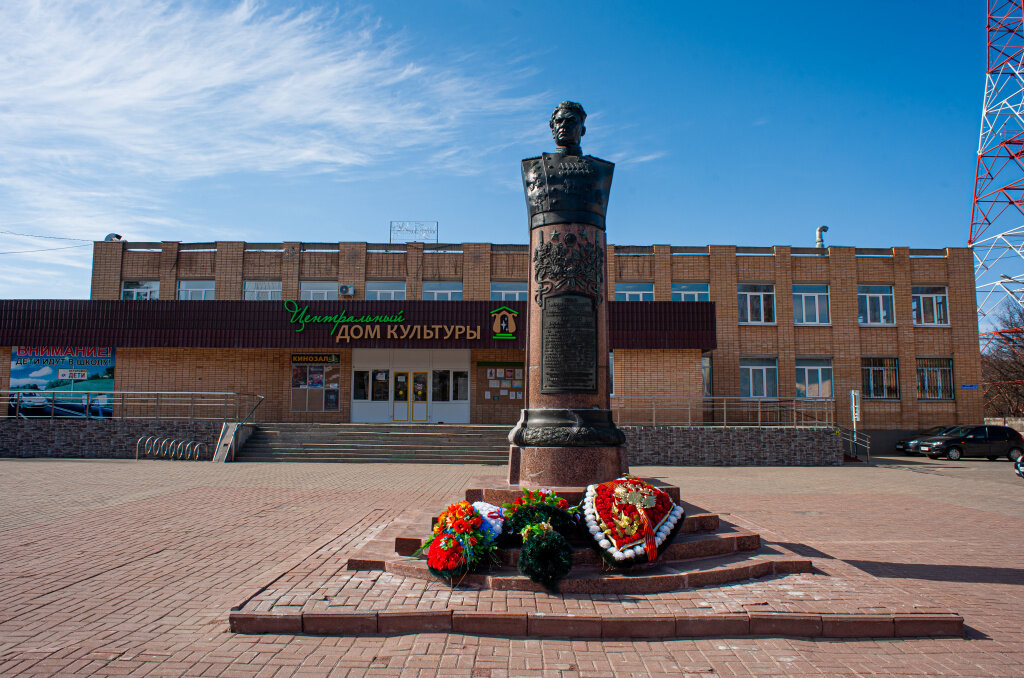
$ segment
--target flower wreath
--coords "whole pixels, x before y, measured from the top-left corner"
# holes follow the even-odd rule
[[[498,547],[496,543],[503,530],[504,516],[501,508],[482,501],[473,503],[462,501],[448,506],[438,517],[434,525],[433,532],[416,552],[417,556],[427,551],[427,568],[436,576],[449,580],[462,576],[484,564]]]
[[[683,508],[675,504],[667,493],[638,478],[627,475],[612,481],[588,486],[583,505],[586,526],[606,562],[621,568],[644,562],[653,562],[661,549],[670,539],[684,515]]]

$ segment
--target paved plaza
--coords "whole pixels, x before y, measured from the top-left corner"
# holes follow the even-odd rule
[[[962,613],[968,630],[966,638],[838,640],[762,636],[638,642],[507,638],[452,634],[427,634],[365,638],[231,634],[226,623],[229,609],[264,587],[284,563],[326,546],[345,556],[383,525],[411,508],[438,507],[458,497],[475,476],[495,473],[495,467],[422,465],[216,464],[201,462],[0,459],[0,675],[306,676],[329,675],[549,676],[918,675],[1024,676],[1024,485],[1007,462],[933,460],[901,457],[836,468],[779,468],[642,467],[633,471],[680,485],[684,500],[822,563],[830,561],[874,576],[914,598],[926,599]]]

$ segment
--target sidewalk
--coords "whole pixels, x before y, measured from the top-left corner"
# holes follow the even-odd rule
[[[429,633],[384,638],[236,635],[227,630],[227,610],[264,585],[283,563],[322,549],[343,558],[383,522],[412,507],[438,507],[456,498],[475,475],[494,471],[493,467],[285,464],[216,465],[198,462],[0,460],[0,675],[191,675],[216,676],[359,675],[517,676],[572,675],[939,675],[1020,676],[1024,665],[1024,485],[1005,462],[948,462],[909,457],[880,459],[878,465],[831,468],[640,468],[635,471],[680,485],[685,500],[830,567],[863,571],[914,598],[924,598],[962,613],[969,631],[966,639],[848,640],[757,637],[635,642],[516,639]]]

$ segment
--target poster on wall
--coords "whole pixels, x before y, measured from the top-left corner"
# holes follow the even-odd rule
[[[23,416],[55,416],[70,417],[87,415],[100,418],[111,416],[114,386],[115,348],[102,346],[13,346],[11,357],[9,415],[19,414]]]

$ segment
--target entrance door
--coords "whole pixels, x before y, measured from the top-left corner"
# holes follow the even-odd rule
[[[428,418],[428,372],[413,372],[413,378],[412,401],[412,421],[417,422],[426,422]]]
[[[409,372],[396,372],[395,371],[393,380],[392,417],[392,421],[409,421],[410,416],[409,397]]]

